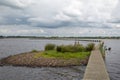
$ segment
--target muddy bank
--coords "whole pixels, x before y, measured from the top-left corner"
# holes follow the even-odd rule
[[[54,58],[48,58],[42,57],[36,58],[34,57],[36,53],[37,52],[26,52],[28,53],[23,53],[15,55],[9,56],[0,60],[0,65],[3,66],[7,65],[20,66],[36,67],[61,67],[72,66],[87,65],[88,61],[88,58],[84,59],[85,60],[77,59],[68,59]]]

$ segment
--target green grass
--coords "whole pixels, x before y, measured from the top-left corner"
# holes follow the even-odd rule
[[[102,55],[103,59],[105,59],[105,49],[103,48],[103,44],[100,44],[99,49]]]
[[[63,52],[58,52],[55,50],[48,50],[50,51],[45,51],[41,53],[37,53],[35,54],[35,58],[43,57],[50,58],[56,58],[69,59],[73,58],[80,59],[84,59],[90,55],[90,52],[77,52],[71,53],[73,52],[69,52],[61,53]]]
[[[38,52],[38,51],[34,49],[35,50],[30,51],[33,52]]]

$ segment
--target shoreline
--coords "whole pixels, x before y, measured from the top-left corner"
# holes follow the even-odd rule
[[[27,53],[22,53],[14,55],[13,55],[0,59],[0,66],[9,66],[10,65],[15,66],[19,66],[34,67],[63,67],[76,66],[87,65],[89,57],[88,57],[85,59],[81,59],[73,58],[69,59],[55,58],[47,58],[43,57],[35,58],[34,55],[39,52],[25,52]]]

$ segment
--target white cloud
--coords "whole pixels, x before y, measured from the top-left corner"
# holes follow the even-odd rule
[[[120,29],[115,30],[117,29],[108,29],[94,28],[87,28],[73,27],[69,28],[65,27],[61,28],[53,29],[45,29],[46,33],[46,35],[51,36],[119,36],[120,32],[119,34],[120,30]]]
[[[44,33],[46,32],[44,30],[40,28],[36,28],[25,25],[11,25],[7,26],[6,24],[6,26],[2,25],[0,27],[1,28],[0,31],[0,35],[17,35],[15,36],[22,35],[40,35]]]
[[[120,20],[120,4],[119,6],[120,2],[119,0],[51,0],[53,1],[47,0],[2,0],[0,2],[0,11],[1,9],[0,18],[0,35],[4,34],[5,35],[10,35],[8,34],[15,35],[40,35],[38,34],[47,35],[72,35],[78,35],[76,36],[85,35],[110,35],[108,34],[114,35],[118,35],[120,34],[119,30],[120,24],[119,26]],[[111,32],[113,28],[114,32],[111,33]],[[16,24],[17,26],[13,25]],[[23,25],[25,26],[20,26]]]
[[[71,17],[74,19],[85,21],[101,22],[103,22],[107,20],[111,19],[112,15],[111,17],[111,14],[113,10],[116,6],[118,0],[113,0],[115,1],[111,0],[71,0],[71,3],[67,6],[64,8],[63,7],[63,11],[58,14],[57,16],[62,14],[60,13],[63,13],[62,16],[63,14]]]
[[[71,19],[72,18],[68,16],[63,14],[64,13],[60,13],[60,14],[55,16],[54,18],[55,20],[64,21],[70,21]]]

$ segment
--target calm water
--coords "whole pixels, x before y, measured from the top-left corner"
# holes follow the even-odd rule
[[[105,44],[107,47],[111,47],[111,51],[106,51],[106,65],[110,76],[111,80],[120,80],[120,40],[105,40]]]
[[[53,68],[47,67],[37,68],[19,67],[7,66],[3,66],[5,67],[0,67],[0,80],[80,80],[84,77],[83,76],[85,70],[85,66],[66,67],[58,68]],[[10,55],[18,54],[23,52],[27,52],[33,50],[33,49],[40,50],[44,50],[44,46],[48,43],[53,43],[58,45],[65,44],[74,44],[74,41],[56,40],[41,40],[23,39],[0,39],[0,58],[6,57]],[[106,51],[106,58],[105,62],[110,76],[111,80],[120,80],[120,40],[104,40],[105,42],[105,46],[113,48],[110,50],[112,51]],[[86,44],[87,44],[87,42],[81,42],[79,43]]]
[[[50,68],[45,67],[39,68],[34,68],[20,67],[6,66],[2,66],[4,67],[0,67],[0,80],[80,80],[84,77],[83,76],[85,70],[85,66],[66,67],[58,68],[52,68],[48,67]],[[33,49],[40,50],[44,50],[44,46],[48,43],[53,43],[58,45],[67,44],[74,44],[74,41],[57,40],[41,40],[25,39],[0,39],[0,58],[6,57],[10,55],[18,54],[23,52],[27,52],[33,50]],[[82,42],[82,44],[87,44],[86,42]]]

